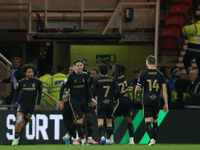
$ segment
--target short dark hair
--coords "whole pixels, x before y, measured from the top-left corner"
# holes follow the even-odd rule
[[[47,74],[51,74],[53,69],[53,66],[50,65],[45,68],[45,73]]]
[[[13,64],[15,60],[19,60],[20,64],[21,67],[23,63],[22,64],[22,59],[19,57],[14,57],[12,60],[12,64]]]
[[[57,68],[57,72],[60,72],[65,70],[64,66],[62,65],[58,65]]]
[[[199,21],[200,19],[200,15],[195,15],[193,16],[196,21]]]
[[[124,75],[126,70],[127,69],[123,66],[125,65],[120,64],[116,64],[114,65],[117,71],[117,73],[122,74]]]
[[[95,71],[96,71],[97,74],[99,74],[99,73],[98,69],[91,69]]]
[[[100,64],[98,67],[100,72],[102,75],[106,75],[108,73],[108,69],[109,69],[108,65],[104,64]]]
[[[86,58],[83,58],[82,61],[88,62],[90,61]]]
[[[149,55],[146,59],[149,63],[151,65],[155,65],[155,61],[156,61],[154,56],[153,55]]]
[[[81,62],[83,63],[83,61],[79,59],[78,59],[74,61],[74,65],[76,65],[76,63]]]
[[[34,72],[35,70],[35,68],[33,64],[26,64],[24,65],[23,65],[21,69],[23,75],[24,74],[25,76],[25,72],[28,70],[26,69],[32,68]]]

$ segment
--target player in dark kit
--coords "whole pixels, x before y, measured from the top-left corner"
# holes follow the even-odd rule
[[[101,77],[96,79],[93,84],[93,87],[92,92],[94,96],[97,96],[97,102],[98,100],[97,107],[97,111],[98,125],[98,129],[101,136],[101,139],[100,144],[103,145],[111,145],[110,138],[111,133],[113,129],[112,124],[112,119],[111,114],[112,116],[114,102],[113,97],[114,99],[113,95],[116,94],[115,100],[116,99],[117,99],[119,95],[119,87],[117,82],[115,79],[108,77],[107,76],[108,71],[108,67],[106,64],[103,64],[99,65],[99,70],[101,74]],[[107,120],[107,129],[106,127],[107,134],[107,138],[105,141],[104,132],[104,125],[103,127],[104,122],[104,118],[108,119]]]
[[[113,66],[112,71],[112,76],[116,76],[113,78],[117,81],[120,88],[120,93],[119,98],[115,107],[112,116],[114,120],[117,116],[119,116],[123,115],[125,118],[129,132],[130,139],[128,144],[133,145],[134,145],[134,138],[133,134],[134,132],[134,128],[132,122],[132,101],[130,97],[130,96],[127,91],[128,89],[127,83],[126,79],[124,75],[126,70],[124,66],[120,64],[117,64]]]
[[[164,76],[161,72],[156,69],[155,68],[155,61],[156,61],[154,56],[151,55],[146,58],[146,65],[148,69],[141,74],[138,80],[138,82],[136,88],[134,92],[135,99],[137,100],[139,91],[142,86],[143,90],[143,95],[142,99],[143,109],[143,116],[145,120],[145,127],[148,134],[150,138],[149,146],[154,145],[155,145],[156,141],[156,138],[158,130],[157,120],[159,112],[159,111],[160,91],[162,87],[163,96],[164,100],[164,104],[163,109],[165,112],[168,111],[168,107],[167,94],[165,80]],[[152,130],[151,123],[153,123],[153,128]]]
[[[125,118],[129,132],[130,139],[128,144],[133,145],[134,145],[134,135],[133,137],[134,132],[134,128],[132,122],[132,101],[127,91],[128,90],[127,83],[125,76],[124,76],[126,68],[122,65],[121,64],[117,64],[113,66],[105,60],[100,58],[98,61],[102,62],[108,65],[110,69],[111,71],[112,69],[112,76],[114,76],[114,79],[117,81],[120,88],[120,92],[119,99],[116,104],[112,115],[113,119],[113,120],[118,116],[119,116],[123,115]],[[111,142],[112,140],[114,144],[114,138],[112,133],[111,138]]]
[[[17,107],[18,107],[17,112],[17,120],[15,124],[15,137],[12,143],[12,145],[18,145],[19,139],[18,139],[25,128],[25,127],[31,118],[32,115],[35,109],[36,111],[39,107],[40,102],[41,98],[42,88],[42,83],[40,80],[40,79],[34,77],[34,72],[35,68],[33,64],[27,64],[23,66],[22,66],[21,70],[26,77],[20,80],[18,83],[17,89],[15,90],[14,97],[14,106]],[[17,98],[19,93],[22,93],[17,104],[16,100]]]
[[[74,132],[76,129],[77,128],[80,139],[81,137],[82,146],[89,145],[84,138],[83,119],[83,112],[87,112],[88,111],[84,109],[88,108],[85,106],[86,104],[85,102],[87,97],[90,97],[91,102],[95,104],[93,105],[96,105],[96,102],[93,97],[90,89],[89,84],[87,80],[87,74],[86,72],[82,72],[83,68],[83,64],[82,60],[79,60],[79,59],[74,62],[75,67],[75,71],[68,75],[63,84],[60,90],[60,96],[59,107],[62,111],[63,107],[63,105],[62,98],[64,89],[66,88],[68,89],[69,99],[69,103],[71,107],[72,112],[74,116],[74,123],[72,123],[68,132],[64,137],[63,135],[63,139],[67,146],[70,146],[70,142],[69,140],[72,135],[73,137]]]
[[[83,113],[85,113],[85,120],[87,129],[87,133],[88,137],[87,142],[90,144],[98,144],[98,142],[94,141],[92,137],[93,126],[92,115],[92,110],[90,109],[96,108],[96,106],[90,107],[91,103],[90,102],[90,98],[86,98],[85,105],[87,111]],[[90,61],[86,58],[84,58],[82,59],[83,63],[83,71],[87,73],[88,78],[87,80],[89,83],[90,87],[90,89],[92,85],[94,80],[93,77],[92,77],[90,72],[88,72],[89,62]],[[81,139],[79,137],[78,142],[81,143]]]

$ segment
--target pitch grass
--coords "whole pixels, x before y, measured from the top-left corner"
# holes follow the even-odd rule
[[[81,146],[67,146],[63,144],[64,145],[20,145],[16,146],[0,145],[0,150],[66,150],[64,149],[71,150],[200,150],[200,144],[157,144],[154,146],[150,146],[138,144],[132,145],[118,144],[108,145],[110,146],[105,145],[103,146],[99,145]]]

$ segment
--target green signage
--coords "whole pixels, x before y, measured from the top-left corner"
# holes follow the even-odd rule
[[[116,55],[115,54],[111,54],[109,55],[96,55],[96,59],[102,58],[103,59],[109,62],[113,62],[111,63],[116,62]]]

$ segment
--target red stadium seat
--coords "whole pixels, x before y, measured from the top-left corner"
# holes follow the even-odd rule
[[[161,41],[161,49],[177,49],[178,47],[179,39],[179,35],[176,29],[166,29],[162,32]]]
[[[174,6],[177,5],[182,5],[186,7],[187,7],[188,10],[187,11],[191,9],[192,5],[192,0],[174,0]]]
[[[183,19],[182,21],[179,17],[175,16],[173,17],[168,18],[165,22],[165,28],[164,26],[165,29],[172,28],[176,29],[180,35],[183,27]]]
[[[38,13],[36,13],[38,19],[37,24],[37,30],[41,32],[58,32],[58,29],[54,28],[45,28],[44,26],[44,22],[42,16]]]
[[[180,6],[176,5],[178,6],[173,6],[170,10],[170,17],[173,16],[177,16],[183,20],[184,20],[184,23],[187,19],[187,11],[184,7]]]

